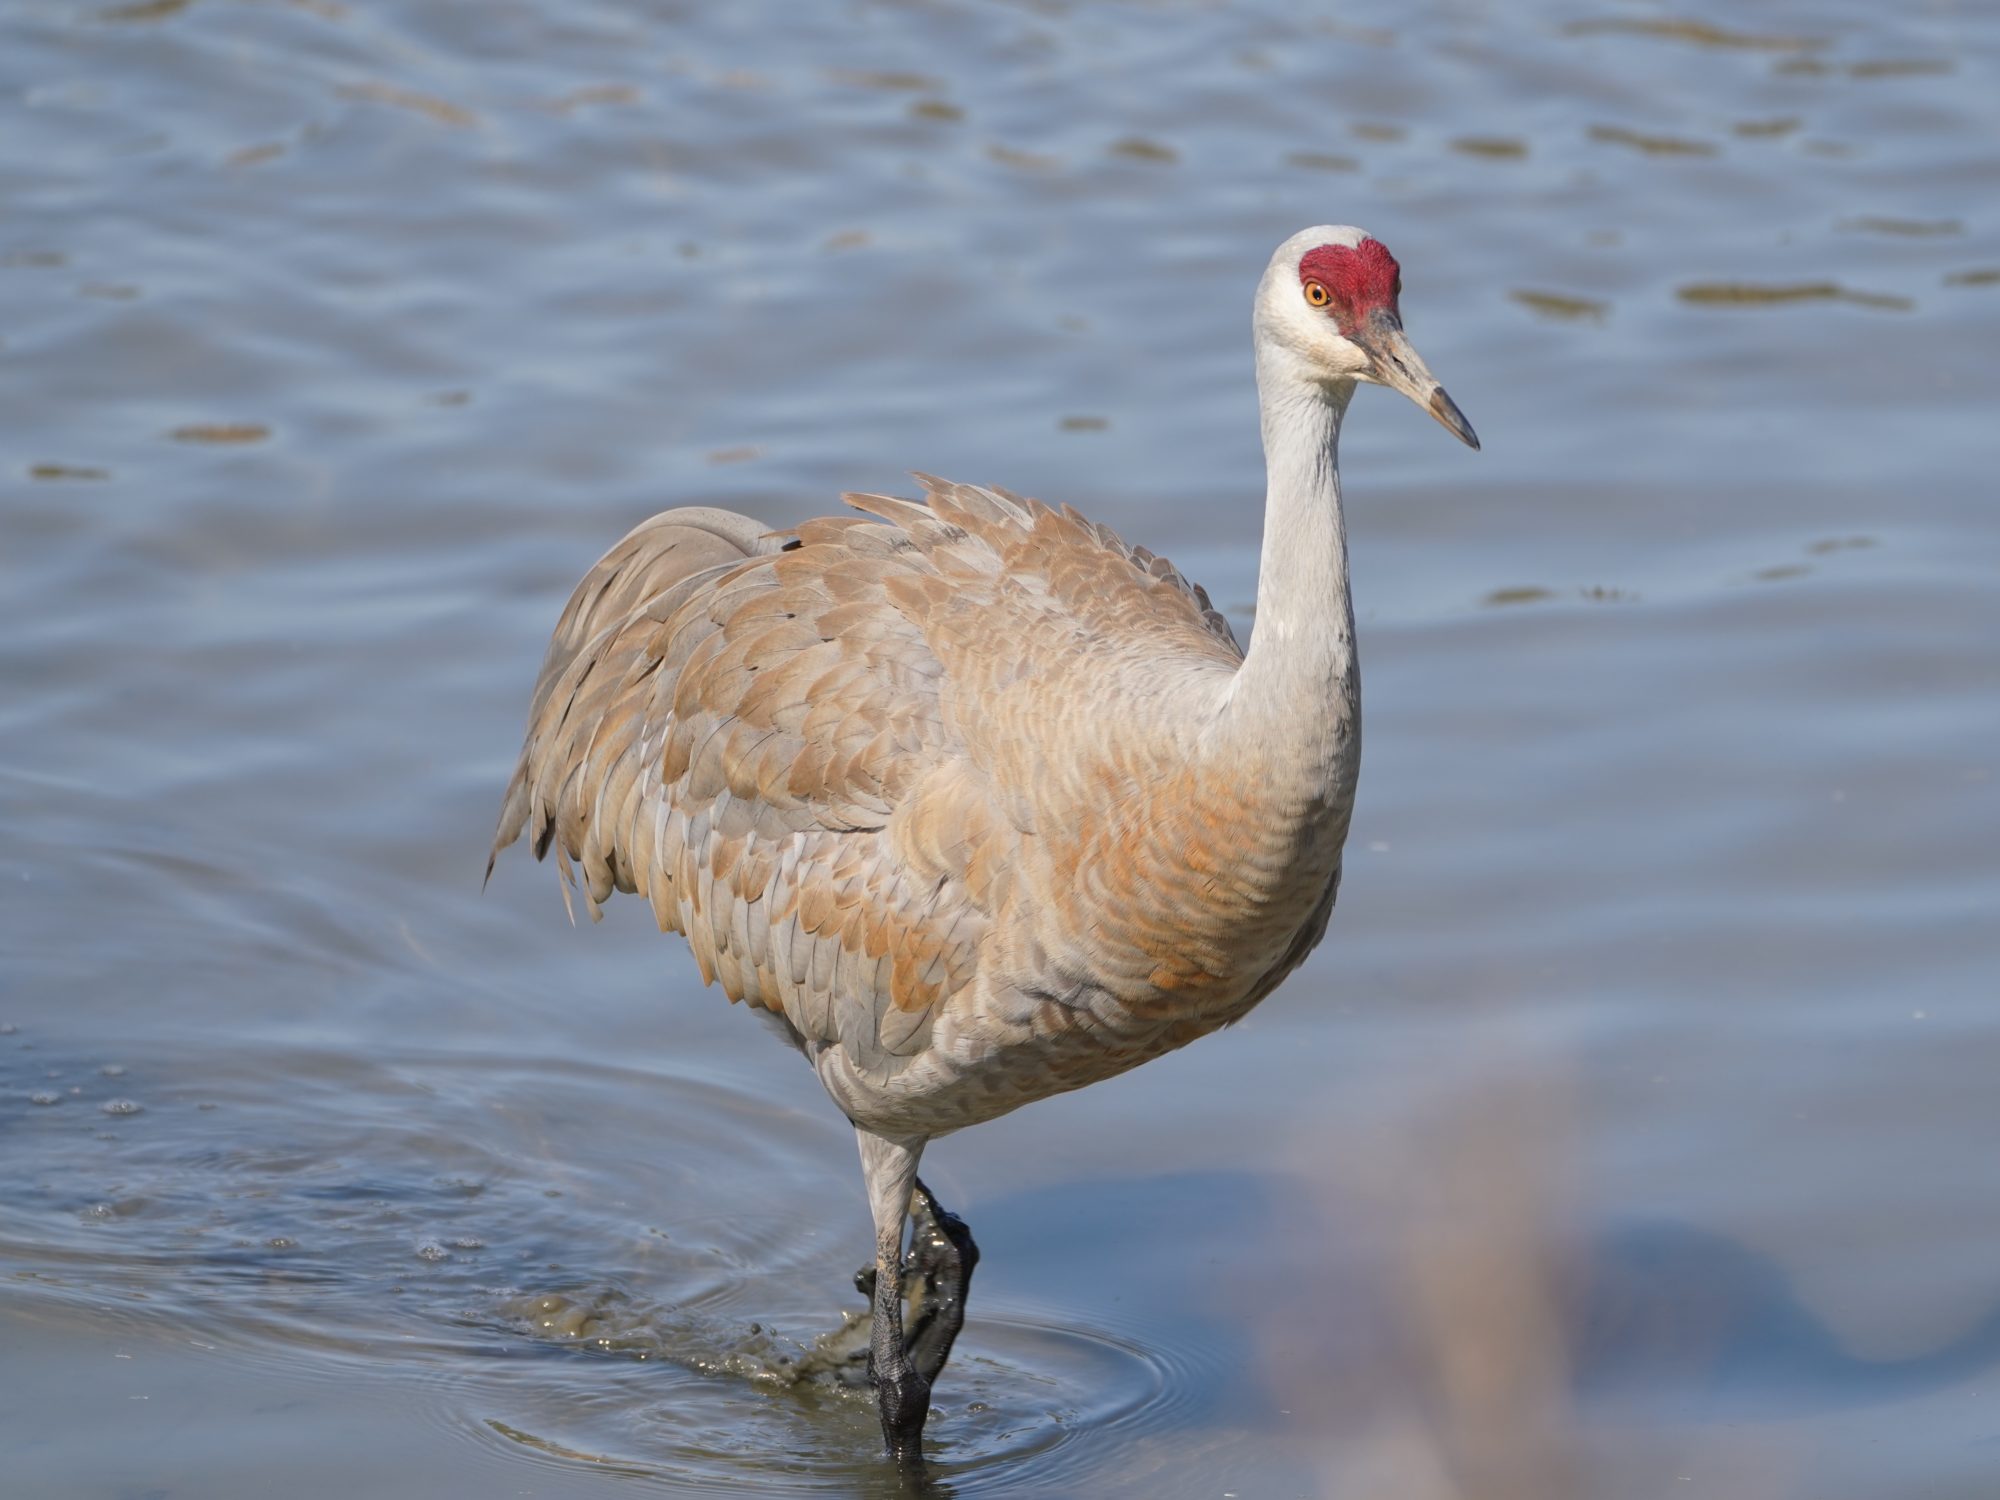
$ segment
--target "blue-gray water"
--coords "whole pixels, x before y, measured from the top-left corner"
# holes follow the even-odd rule
[[[919,468],[1068,501],[1173,558],[1249,628],[1261,490],[1247,340],[1247,293],[1276,240],[1313,221],[1359,222],[1401,256],[1409,331],[1487,443],[1472,456],[1403,401],[1364,391],[1344,443],[1369,741],[1343,899],[1325,948],[1245,1025],[1124,1078],[940,1143],[926,1174],[986,1248],[968,1331],[930,1427],[949,1493],[1431,1500],[1988,1498],[2000,1483],[2000,541],[1993,389],[2000,330],[2000,9],[1991,4],[985,4],[710,5],[21,0],[0,22],[0,1402],[0,1464],[9,1496],[142,1497],[877,1493],[885,1485],[867,1404],[778,1390],[756,1373],[839,1318],[869,1238],[850,1138],[811,1077],[632,909],[573,931],[549,871],[515,859],[479,894],[485,846],[545,634],[576,575],[628,525],[666,504],[725,503],[786,523]]]

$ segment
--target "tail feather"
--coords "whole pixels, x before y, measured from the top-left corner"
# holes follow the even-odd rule
[[[616,774],[617,758],[591,754],[594,748],[633,730],[606,722],[630,701],[622,689],[643,658],[653,627],[678,603],[748,559],[780,551],[786,537],[749,517],[716,508],[688,507],[663,512],[640,524],[606,552],[575,588],[557,624],[533,692],[523,748],[506,790],[486,870],[488,881],[501,852],[529,831],[536,858],[544,857],[556,835],[564,795],[593,806],[603,796],[607,776]]]

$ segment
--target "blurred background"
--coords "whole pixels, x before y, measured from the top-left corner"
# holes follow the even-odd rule
[[[942,1493],[1456,1500],[1990,1498],[2000,1475],[2000,786],[1994,351],[2000,347],[2000,5],[1371,1],[1327,5],[934,0],[819,5],[381,0],[18,0],[0,28],[0,1410],[9,1493],[51,1497],[879,1493],[885,1484],[870,1405],[784,1385],[783,1358],[839,1320],[870,1239],[849,1134],[810,1076],[631,907],[573,930],[550,871],[514,856],[481,897],[482,860],[544,640],[573,579],[630,524],[669,504],[718,503],[787,524],[919,468],[1069,502],[1174,559],[1250,630],[1262,486],[1248,345],[1248,293],[1276,241],[1315,221],[1362,224],[1402,259],[1408,330],[1486,442],[1474,456],[1394,396],[1362,392],[1343,445],[1369,737],[1342,903],[1319,954],[1244,1025],[1140,1071],[935,1145],[925,1174],[987,1250],[968,1330],[931,1424]]]

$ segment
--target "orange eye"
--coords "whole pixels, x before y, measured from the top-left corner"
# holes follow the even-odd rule
[[[1324,286],[1317,281],[1308,281],[1303,288],[1306,299],[1311,306],[1318,308],[1327,306],[1331,300],[1330,295]]]

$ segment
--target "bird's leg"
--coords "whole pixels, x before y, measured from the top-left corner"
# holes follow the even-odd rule
[[[901,1254],[900,1232],[878,1234],[877,1293],[873,1303],[869,1357],[869,1375],[876,1388],[878,1411],[888,1452],[902,1468],[922,1468],[922,1430],[929,1411],[930,1382],[909,1358],[903,1342],[899,1277]]]
[[[879,1414],[887,1450],[902,1469],[921,1472],[923,1465],[921,1439],[929,1404],[930,1380],[912,1361],[903,1341],[901,1281],[903,1233],[923,1141],[892,1141],[856,1128],[876,1231],[876,1269],[869,1348],[869,1374],[876,1388]]]

